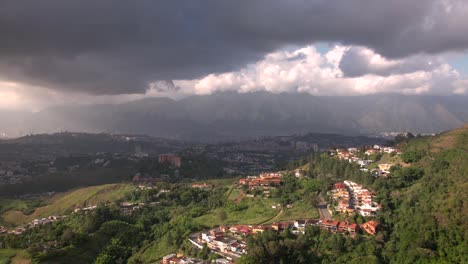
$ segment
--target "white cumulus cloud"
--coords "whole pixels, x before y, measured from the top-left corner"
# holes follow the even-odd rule
[[[307,46],[291,51],[278,51],[268,54],[261,60],[238,71],[207,75],[199,79],[179,81],[174,82],[184,93],[209,94],[219,91],[235,90],[243,93],[257,91],[267,91],[276,93],[287,92],[304,92],[319,95],[352,95],[378,93],[433,94],[443,94],[464,93],[465,90],[460,83],[464,83],[458,71],[445,62],[441,56],[417,55],[401,59],[389,60],[368,48],[356,46],[345,46],[337,45],[325,54],[318,53],[314,46]]]

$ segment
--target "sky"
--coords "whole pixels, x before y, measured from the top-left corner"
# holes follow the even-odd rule
[[[2,0],[0,6],[0,109],[37,111],[53,105],[72,104],[119,103],[148,97],[161,96],[180,98],[193,95],[206,95],[221,91],[236,91],[244,93],[259,91],[349,96],[384,93],[446,95],[467,95],[468,89],[468,0],[397,0],[389,1],[349,0],[270,0],[226,1],[213,0],[197,1],[163,1],[89,0],[73,1],[53,0],[31,1]]]

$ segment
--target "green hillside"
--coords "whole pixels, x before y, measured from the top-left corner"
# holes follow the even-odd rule
[[[96,205],[101,203],[114,202],[124,197],[128,193],[134,190],[134,186],[130,184],[109,184],[83,188],[55,195],[54,196],[43,201],[46,205],[36,208],[32,214],[26,214],[21,210],[24,206],[25,201],[13,200],[17,205],[18,205],[17,209],[4,212],[2,216],[4,223],[12,225],[18,225],[26,223],[38,218],[47,217],[51,215],[63,215],[71,212],[76,208]],[[7,200],[3,204],[11,202],[12,200]]]
[[[468,126],[432,137],[425,137],[415,138],[406,144],[402,145],[404,151],[402,157],[411,160],[410,168],[397,168],[394,172],[392,177],[385,182],[379,182],[382,198],[382,202],[386,208],[379,219],[389,227],[389,235],[383,254],[390,263],[416,263],[420,262],[443,263],[466,263],[468,259],[467,253],[468,223],[468,194],[467,190],[468,186]]]
[[[306,230],[306,235],[278,234],[268,232],[248,238],[248,254],[239,259],[239,263],[447,263],[467,263],[468,208],[466,204],[468,181],[468,126],[432,137],[417,137],[399,145],[403,153],[398,157],[404,166],[395,166],[388,177],[376,177],[359,169],[359,165],[343,161],[324,153],[291,163],[291,170],[301,166],[305,171],[303,180],[290,175],[285,175],[281,187],[270,190],[269,197],[263,192],[233,185],[234,180],[205,181],[214,186],[205,190],[192,187],[192,183],[159,183],[152,188],[137,190],[130,184],[114,184],[84,188],[54,196],[38,205],[29,201],[13,200],[0,202],[0,206],[8,211],[3,214],[4,220],[11,224],[25,222],[38,217],[71,212],[75,208],[123,200],[131,202],[143,202],[147,204],[126,214],[119,206],[99,206],[95,211],[72,214],[63,220],[53,224],[29,230],[19,236],[10,235],[0,236],[0,245],[8,249],[0,252],[0,261],[27,256],[26,251],[36,263],[154,263],[171,252],[182,252],[207,259],[210,255],[194,249],[186,239],[192,233],[221,224],[261,224],[275,221],[319,217],[316,208],[318,191],[327,200],[326,193],[335,182],[348,179],[363,185],[376,193],[376,201],[383,206],[377,217],[363,217],[359,215],[344,216],[347,221],[361,224],[371,219],[378,221],[381,228],[374,237],[361,232],[354,237],[329,232],[313,227]],[[293,207],[272,208],[279,203]],[[31,212],[31,208],[38,208],[28,215],[23,212]]]

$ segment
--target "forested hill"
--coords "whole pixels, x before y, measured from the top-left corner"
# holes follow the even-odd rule
[[[388,226],[388,235],[382,255],[383,259],[391,263],[466,263],[468,259],[467,253],[468,223],[468,161],[468,124],[462,128],[454,130],[432,137],[420,137],[401,144],[403,151],[402,158],[411,165],[403,168],[399,167],[394,170],[391,177],[385,181],[378,181],[374,182],[382,198],[382,203],[384,211],[380,216],[380,221]]]

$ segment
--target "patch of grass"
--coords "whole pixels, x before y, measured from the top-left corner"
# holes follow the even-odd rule
[[[16,264],[25,264],[32,263],[30,255],[25,251],[24,250],[10,249],[0,249],[0,264],[10,264],[8,263]]]
[[[232,189],[232,190],[229,195],[228,197],[228,201],[229,200],[233,201],[237,199],[242,192],[238,189]]]
[[[305,202],[298,202],[294,204],[292,208],[284,208],[282,213],[275,218],[268,222],[269,223],[275,222],[278,221],[284,221],[302,219],[317,219],[319,218],[319,214],[317,208],[315,208],[312,204]]]
[[[279,209],[272,209],[271,205],[276,204],[270,200],[259,198],[245,198],[248,208],[242,211],[238,211],[230,212],[222,208],[219,208],[210,212],[207,214],[194,219],[195,222],[201,225],[212,227],[217,226],[223,224],[258,224],[268,220],[275,216],[279,211]],[[226,211],[227,216],[226,220],[222,221],[219,216],[222,210]]]
[[[8,211],[14,210],[21,211],[27,210],[29,207],[26,201],[21,200],[17,199],[0,199],[0,214],[5,212]]]
[[[129,259],[130,264],[132,260],[135,261],[140,261],[136,263],[155,263],[163,257],[169,254],[177,251],[177,247],[168,245],[167,240],[167,234],[160,238],[156,240],[141,248],[140,251]]]
[[[195,182],[196,183],[204,183],[211,184],[217,186],[230,186],[234,183],[238,181],[240,178],[241,177],[237,177],[235,178],[227,178],[215,179],[211,179],[203,180]]]
[[[383,154],[380,160],[371,164],[369,164],[368,169],[377,169],[379,164],[392,164],[396,165],[399,164],[402,166],[407,166],[407,164],[403,162],[400,155],[395,155],[393,156],[389,154],[385,153],[386,154]]]

